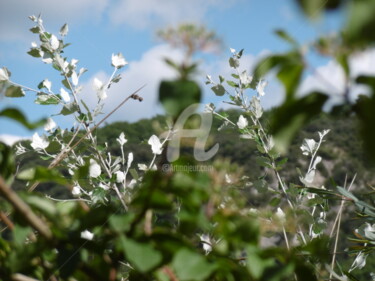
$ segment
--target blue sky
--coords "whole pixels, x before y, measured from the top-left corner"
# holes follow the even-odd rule
[[[52,67],[26,54],[30,47],[30,43],[37,40],[28,30],[34,24],[28,19],[29,15],[41,13],[47,30],[56,34],[64,22],[69,24],[69,33],[65,41],[73,44],[66,49],[66,56],[80,60],[77,66],[89,69],[79,81],[84,87],[82,95],[94,105],[96,95],[92,90],[92,82],[95,77],[103,79],[108,78],[112,70],[110,65],[112,53],[121,52],[129,63],[122,71],[124,79],[115,87],[111,87],[105,110],[111,110],[127,95],[142,85],[148,84],[141,94],[145,99],[143,103],[128,103],[109,120],[135,121],[163,112],[157,103],[157,87],[161,79],[173,77],[173,73],[162,61],[162,57],[169,56],[176,58],[181,57],[181,52],[172,49],[156,39],[155,31],[161,28],[183,22],[192,22],[206,25],[209,29],[213,29],[224,40],[224,48],[220,54],[205,56],[206,60],[201,66],[201,81],[204,81],[205,74],[210,74],[214,77],[221,73],[226,74],[230,70],[227,64],[227,60],[230,54],[229,47],[246,50],[242,63],[243,69],[250,69],[259,57],[270,52],[280,52],[288,49],[288,45],[274,35],[274,29],[284,29],[301,42],[307,42],[319,35],[330,33],[338,29],[344,18],[342,11],[331,14],[315,23],[308,22],[300,13],[293,0],[205,0],[187,0],[68,0],[62,1],[40,0],[0,1],[0,67],[5,66],[12,72],[12,81],[35,88],[45,77],[52,81],[52,87],[57,93],[61,86],[58,73]],[[36,96],[32,93],[27,91],[27,97],[16,99],[0,98],[0,107],[13,106],[21,108],[31,121],[57,113],[61,109],[54,106],[43,106],[32,104]],[[33,133],[10,121],[0,120],[0,135],[9,140],[16,136],[28,137]],[[263,103],[266,108],[279,104],[283,98],[283,88],[275,81],[270,81]],[[311,64],[329,73],[329,61],[311,55]],[[219,103],[209,89],[205,89],[203,102]],[[71,126],[68,122],[56,117],[57,123],[63,127]],[[310,84],[314,84],[314,77],[305,77]]]

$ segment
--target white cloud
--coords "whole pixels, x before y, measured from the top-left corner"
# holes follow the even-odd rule
[[[32,23],[28,18],[28,16],[41,14],[44,21],[48,23],[48,26],[55,25],[59,26],[67,22],[70,24],[77,22],[89,21],[94,21],[100,19],[110,0],[67,0],[61,1],[39,0],[15,0],[11,1],[0,1],[0,41],[19,40],[25,39],[24,37],[32,34],[27,30],[32,27]]]
[[[7,134],[1,134],[0,137],[0,141],[5,143],[6,144],[11,146],[12,145],[17,142],[22,140],[31,139],[31,137],[23,137],[15,135]]]
[[[109,122],[118,121],[135,121],[144,118],[148,118],[154,116],[159,113],[164,113],[161,107],[158,103],[158,87],[162,79],[170,79],[176,77],[176,72],[168,66],[162,59],[167,57],[177,61],[181,61],[183,56],[181,52],[173,49],[166,45],[158,45],[143,54],[140,60],[136,61],[130,61],[122,73],[122,78],[118,84],[113,84],[108,91],[108,97],[105,101],[105,105],[103,112],[108,113],[113,109],[124,99],[134,91],[144,85],[146,85],[138,94],[143,98],[142,102],[134,100],[130,100],[126,103],[115,113],[109,118]],[[84,85],[84,89],[81,95],[85,101],[92,107],[96,106],[97,100],[96,94],[92,89],[92,84],[95,77],[103,81],[108,81],[109,76],[102,72],[98,72]]]
[[[125,23],[137,28],[143,28],[161,24],[169,24],[183,21],[198,22],[202,21],[209,10],[213,8],[219,8],[223,9],[237,0],[205,0],[207,1],[195,0],[186,1],[182,0],[164,0],[160,1],[150,0],[117,0],[117,5],[113,6],[110,10],[109,14],[113,22],[117,24],[121,24]]]
[[[327,64],[317,68],[314,74],[310,75],[302,82],[298,91],[302,95],[315,90],[324,92],[330,95],[331,99],[328,103],[333,104],[342,101],[345,88],[345,75],[340,65],[331,59]],[[375,66],[373,62],[375,61],[375,49],[368,49],[368,50],[354,54],[349,60],[349,66],[351,71],[350,75],[352,81],[354,79],[360,75],[375,75]],[[360,85],[352,85],[350,87],[350,99],[355,100],[359,94],[368,93],[368,89],[364,86]]]

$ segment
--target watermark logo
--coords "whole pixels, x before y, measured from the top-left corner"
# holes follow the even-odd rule
[[[170,162],[176,161],[179,158],[180,154],[181,138],[196,138],[194,146],[194,158],[198,161],[206,161],[212,158],[217,152],[219,148],[219,144],[217,143],[210,149],[207,151],[204,149],[209,136],[209,134],[212,124],[212,119],[213,117],[211,112],[198,112],[197,109],[203,104],[192,104],[183,111],[178,118],[175,123],[173,127],[173,134],[169,142],[167,149],[167,160]],[[187,121],[192,115],[199,115],[201,119],[201,123],[199,128],[195,129],[184,129],[184,126]]]
[[[163,164],[162,167],[162,171],[167,173],[170,172],[183,172],[192,173],[205,172],[209,172],[214,170],[213,166],[209,165],[177,165],[167,164]]]

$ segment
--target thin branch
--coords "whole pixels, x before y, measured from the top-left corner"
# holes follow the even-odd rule
[[[31,226],[39,232],[41,236],[48,240],[51,240],[53,235],[49,228],[32,210],[9,186],[8,187],[0,175],[0,192],[12,205],[28,222]]]

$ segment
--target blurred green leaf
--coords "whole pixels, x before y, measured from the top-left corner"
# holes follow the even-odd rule
[[[25,94],[22,88],[17,86],[11,85],[10,86],[9,85],[5,91],[5,96],[14,98],[17,97],[21,97],[25,96]]]
[[[172,267],[180,281],[206,280],[216,268],[217,266],[213,264],[208,263],[204,256],[203,256],[185,248],[179,250],[175,256],[172,262]]]
[[[15,108],[10,108],[8,107],[1,111],[0,112],[0,116],[4,117],[9,118],[21,124],[25,127],[29,129],[34,129],[44,125],[46,121],[46,119],[42,119],[38,121],[31,123],[29,122],[21,111]]]
[[[218,96],[223,96],[225,93],[225,88],[220,84],[218,84],[214,86],[210,89]]]
[[[146,272],[157,266],[162,260],[162,255],[149,244],[139,243],[132,240],[121,235],[121,242],[126,256],[130,263],[137,269],[142,272]]]

